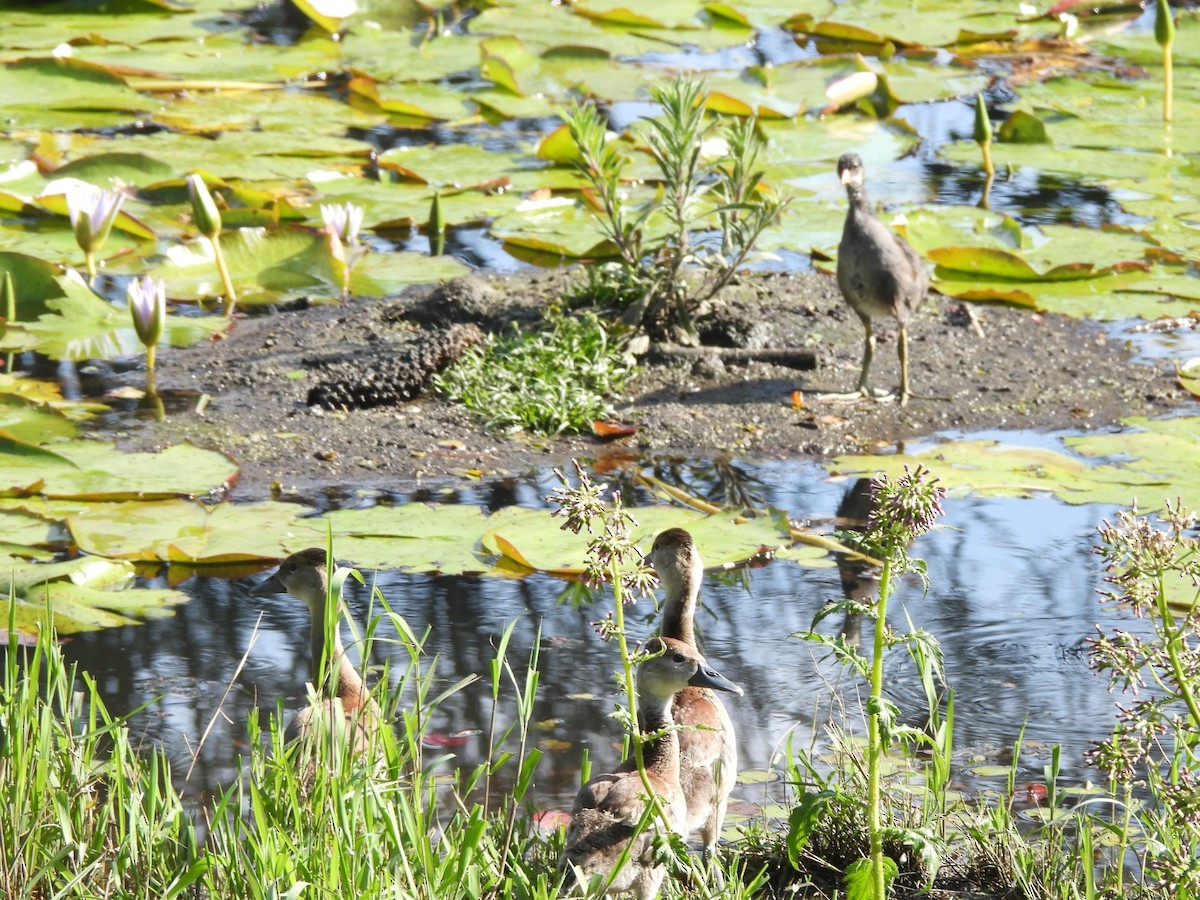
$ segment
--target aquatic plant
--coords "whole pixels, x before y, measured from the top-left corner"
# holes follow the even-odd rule
[[[1156,4],[1154,33],[1156,41],[1162,49],[1163,83],[1163,122],[1170,123],[1172,119],[1173,78],[1173,45],[1176,31],[1174,19],[1168,0],[1157,0]]]
[[[186,182],[193,213],[193,221],[201,235],[207,239],[212,248],[214,260],[222,282],[225,299],[223,313],[227,316],[231,315],[237,302],[237,296],[220,242],[222,230],[222,220],[220,212],[203,178],[198,174],[188,174]]]
[[[86,182],[72,182],[67,189],[66,198],[68,213],[78,245],[84,252],[89,285],[95,280],[97,273],[96,255],[107,239],[119,213],[124,197],[121,192],[104,190]]]
[[[156,281],[148,275],[131,281],[127,289],[128,303],[135,331],[140,341],[146,349],[146,365],[149,379],[153,380],[156,358],[156,350],[163,333],[166,314],[166,305],[165,282],[160,279]]]
[[[358,235],[363,223],[364,208],[348,202],[343,204],[320,204],[320,210],[326,230],[340,240],[345,246],[354,247],[358,245]]]

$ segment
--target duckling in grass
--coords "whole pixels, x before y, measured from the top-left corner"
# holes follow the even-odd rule
[[[680,781],[680,741],[671,712],[676,693],[692,685],[741,695],[740,688],[711,669],[694,647],[665,636],[648,643],[647,651],[658,654],[639,665],[637,680],[639,726],[644,734],[661,734],[643,745],[643,762],[650,788],[661,804],[662,814],[639,832],[638,827],[646,813],[648,794],[633,757],[627,758],[613,772],[593,778],[577,793],[559,867],[566,875],[566,888],[585,886],[593,876],[603,876],[608,894],[632,892],[637,900],[648,900],[656,896],[667,869],[654,859],[653,837],[665,827],[682,834],[687,821],[688,807]]]
[[[687,805],[686,834],[698,833],[704,848],[705,860],[711,859],[721,832],[729,796],[737,777],[737,747],[733,723],[715,691],[702,687],[690,686],[676,693],[670,714],[677,725],[688,726],[679,732],[680,758],[680,781]],[[671,528],[657,535],[647,559],[655,570],[665,591],[662,636],[695,647],[694,616],[703,577],[703,564],[691,534],[683,528]]]
[[[285,592],[307,604],[311,615],[311,654],[312,678],[318,702],[299,711],[285,729],[285,739],[290,741],[314,734],[317,727],[331,729],[330,734],[342,727],[350,735],[354,752],[361,753],[367,750],[382,718],[381,712],[365,685],[360,674],[347,656],[340,634],[342,603],[340,589],[333,600],[337,605],[336,619],[328,647],[325,627],[330,574],[325,549],[311,548],[290,555],[284,559],[274,574],[254,587],[250,593],[257,597]],[[318,669],[323,658],[328,660],[335,673],[332,679],[322,679]]]

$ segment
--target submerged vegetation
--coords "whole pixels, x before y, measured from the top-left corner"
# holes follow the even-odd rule
[[[295,747],[282,742],[282,715],[272,715],[267,733],[250,720],[244,767],[215,798],[185,800],[174,787],[163,751],[134,747],[124,720],[110,715],[91,678],[66,664],[48,626],[32,646],[20,646],[11,630],[4,666],[0,767],[0,885],[10,898],[121,896],[226,898],[300,896],[308,888],[347,897],[554,897],[563,835],[536,806],[540,752],[530,734],[540,682],[537,645],[527,661],[510,660],[511,623],[501,636],[486,677],[493,721],[485,761],[450,778],[451,754],[431,755],[423,741],[439,705],[472,680],[443,685],[424,635],[416,635],[376,590],[371,621],[361,638],[365,659],[373,642],[396,641],[404,666],[380,674],[373,694],[396,731],[372,733],[378,751],[321,741],[307,748],[325,760],[314,768],[297,765]],[[1040,898],[1174,898],[1200,891],[1195,755],[1200,726],[1194,703],[1199,594],[1185,610],[1173,610],[1164,595],[1172,578],[1196,583],[1195,517],[1172,504],[1167,528],[1130,512],[1102,528],[1102,548],[1118,600],[1155,621],[1155,637],[1139,640],[1120,632],[1096,638],[1094,664],[1125,686],[1154,685],[1154,693],[1124,710],[1113,736],[1096,747],[1095,762],[1110,778],[1108,792],[1079,795],[1059,790],[1057,752],[1047,769],[1037,827],[1017,823],[1014,774],[1005,795],[964,800],[950,790],[953,702],[939,688],[936,641],[911,635],[904,639],[926,686],[927,709],[896,709],[872,687],[883,646],[897,639],[880,627],[869,661],[839,639],[825,641],[855,665],[871,694],[863,714],[878,721],[865,748],[853,738],[851,720],[835,724],[837,759],[818,757],[789,742],[782,763],[793,792],[787,829],[767,819],[742,826],[739,839],[720,846],[716,873],[700,868],[674,839],[659,848],[670,872],[664,896],[707,896],[706,878],[724,879],[723,896],[884,897],[926,886],[962,886],[993,896]],[[628,728],[635,719],[632,666],[639,657],[623,632],[623,607],[647,586],[629,554],[631,517],[580,469],[580,483],[556,493],[571,532],[591,527],[588,578],[613,584],[612,609],[601,630],[617,640],[613,667],[631,708],[616,717]],[[895,576],[919,565],[906,550],[937,514],[938,496],[926,473],[916,472],[906,482],[877,481],[868,540]],[[882,615],[890,580],[886,575],[877,601],[846,613]],[[898,724],[914,717],[929,717],[923,730]]]

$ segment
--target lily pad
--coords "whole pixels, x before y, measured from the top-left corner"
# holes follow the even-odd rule
[[[187,601],[187,595],[173,590],[133,588],[134,572],[132,564],[93,557],[84,557],[53,564],[33,564],[14,556],[0,554],[0,576],[15,596],[15,611],[11,609],[13,600],[0,604],[0,616],[14,615],[17,631],[29,635],[36,634],[49,609],[57,633],[69,634],[115,626],[136,624],[136,618],[155,618],[171,615],[173,606]]]
[[[173,446],[160,452],[122,452],[109,442],[72,440],[45,446],[15,442],[0,435],[0,495],[34,493],[48,497],[99,500],[193,497],[226,488],[237,474],[237,466],[224,454],[186,444]]]
[[[114,559],[212,565],[252,561],[269,563],[296,549],[323,544],[327,530],[323,521],[305,517],[314,511],[297,505],[275,502],[208,505],[200,502],[177,499],[153,502],[139,501],[92,505],[86,510],[66,518],[73,541],[85,552]]]
[[[1200,477],[1193,463],[1200,451],[1200,419],[1191,416],[1164,420],[1131,419],[1124,422],[1125,429],[1120,434],[1094,435],[1067,438],[1065,444],[1082,456],[1108,458],[1107,462],[1091,463],[1067,452],[974,440],[945,442],[917,453],[882,456],[840,456],[829,463],[832,470],[844,474],[883,471],[893,476],[918,463],[930,468],[948,489],[988,496],[1028,496],[1045,491],[1070,504],[1103,503],[1126,505],[1135,497],[1144,510],[1160,510],[1166,498],[1200,496]]]

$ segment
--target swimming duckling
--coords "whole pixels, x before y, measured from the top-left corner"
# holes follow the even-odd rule
[[[663,827],[659,819],[638,835],[635,830],[646,810],[646,790],[633,757],[624,760],[613,773],[596,776],[577,793],[559,869],[567,874],[566,885],[583,884],[597,874],[608,879],[606,894],[632,892],[638,900],[648,900],[656,896],[666,871],[665,866],[654,862],[653,835]],[[741,694],[743,690],[711,669],[695,648],[671,638],[656,638],[647,645],[647,651],[662,653],[640,664],[637,678],[639,726],[645,734],[666,730],[665,734],[643,745],[643,761],[649,781],[660,800],[670,829],[682,833],[687,817],[687,806],[679,778],[679,739],[670,713],[675,693],[691,684]],[[634,841],[624,865],[614,873],[614,867],[630,842]]]
[[[307,735],[313,730],[314,714],[318,722],[343,723],[353,736],[353,746],[356,753],[366,750],[381,718],[380,710],[367,689],[359,673],[346,655],[338,627],[333,628],[332,647],[326,650],[325,618],[329,576],[326,551],[320,548],[310,548],[287,556],[273,575],[253,588],[250,593],[256,597],[285,592],[306,603],[311,613],[311,656],[312,676],[321,703],[301,710],[293,717],[285,732],[287,742]],[[322,680],[318,668],[323,656],[337,669],[332,683]],[[341,599],[339,590],[337,601],[339,607],[338,626],[340,622]]]
[[[733,725],[721,701],[713,691],[700,687],[689,687],[675,695],[671,715],[678,726],[693,726],[680,731],[680,779],[687,805],[686,834],[699,833],[706,861],[711,858],[721,831],[728,800],[737,776],[737,746]],[[703,576],[703,564],[691,534],[683,528],[671,528],[657,535],[647,559],[654,568],[665,591],[662,635],[695,647],[694,615]]]

